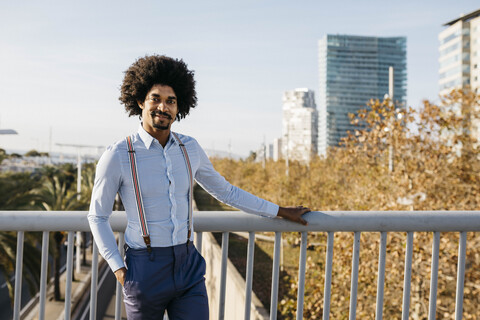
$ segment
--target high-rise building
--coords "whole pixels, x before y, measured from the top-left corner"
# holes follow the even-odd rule
[[[461,89],[469,86],[477,93],[480,89],[480,9],[443,24],[446,28],[439,35],[440,46],[439,69],[439,77],[440,95],[448,94],[452,89]],[[476,139],[480,139],[480,121],[476,118],[471,121],[470,131]]]
[[[353,131],[356,127],[350,123],[349,114],[364,108],[370,99],[376,99],[383,100],[389,89],[389,66],[394,67],[394,95],[393,100],[401,105],[406,103],[406,37],[374,37],[347,35],[327,35],[319,41],[319,77],[320,89],[318,95],[319,112],[318,151],[319,155],[326,155],[328,146],[338,146],[341,138],[347,136],[347,131]]]
[[[318,116],[313,91],[308,89],[297,89],[284,92],[283,97],[283,115],[282,138],[281,142],[282,146],[282,156],[291,160],[310,161],[313,155],[317,154],[317,142]]]
[[[480,87],[480,9],[443,24],[446,28],[439,34],[440,47],[439,48],[440,53],[439,62],[439,77],[440,95],[445,94],[456,88],[462,88],[470,85],[474,91]]]

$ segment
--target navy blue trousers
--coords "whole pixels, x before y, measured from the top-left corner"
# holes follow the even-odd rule
[[[127,272],[123,289],[127,318],[131,320],[162,320],[166,309],[170,320],[209,320],[208,299],[205,284],[205,260],[198,252],[191,242],[188,247],[184,244],[165,248],[152,248],[152,252],[148,253],[146,249],[127,249],[125,257]]]

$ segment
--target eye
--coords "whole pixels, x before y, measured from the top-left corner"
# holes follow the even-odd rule
[[[174,100],[167,100],[167,103],[172,105],[176,103],[176,101]]]

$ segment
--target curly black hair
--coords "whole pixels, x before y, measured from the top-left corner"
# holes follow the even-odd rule
[[[140,58],[136,61],[125,71],[125,76],[121,88],[121,94],[119,99],[125,108],[129,116],[142,115],[142,110],[138,105],[138,101],[144,101],[148,92],[153,86],[157,84],[170,86],[174,91],[177,97],[178,111],[176,118],[178,121],[189,114],[190,108],[194,108],[197,104],[197,98],[195,88],[194,72],[188,69],[186,64],[183,60],[171,58],[163,55],[153,55]]]

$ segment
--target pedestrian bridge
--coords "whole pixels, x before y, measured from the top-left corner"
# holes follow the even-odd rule
[[[362,232],[380,232],[376,302],[376,319],[383,319],[385,276],[385,266],[388,232],[407,232],[403,289],[402,319],[409,319],[412,267],[413,238],[415,232],[433,232],[428,319],[434,320],[436,316],[439,255],[441,232],[458,232],[460,236],[458,251],[458,261],[451,261],[457,265],[455,319],[462,319],[467,238],[467,232],[480,232],[480,211],[421,211],[361,212],[357,211],[339,212],[309,212],[305,216],[309,226],[304,226],[281,219],[264,218],[236,211],[199,211],[194,213],[194,226],[196,233],[196,246],[201,252],[203,232],[222,232],[222,256],[218,306],[211,306],[218,308],[218,319],[225,319],[225,298],[229,232],[249,232],[247,257],[245,319],[250,319],[255,232],[275,232],[275,239],[272,272],[270,319],[276,319],[278,302],[278,292],[281,238],[282,232],[301,232],[301,239],[298,276],[299,274],[296,314],[296,319],[303,319],[303,313],[306,263],[307,255],[307,241],[309,232],[327,232],[327,237],[324,292],[323,319],[329,319],[332,273],[334,232],[354,232],[354,241],[352,251],[351,284],[349,303],[349,319],[356,319],[357,294],[359,267],[360,240]],[[17,231],[17,248],[15,278],[14,320],[20,319],[20,302],[22,283],[23,252],[25,232],[39,231],[43,232],[42,255],[38,319],[45,319],[49,231],[68,231],[67,262],[66,276],[72,274],[74,266],[73,259],[75,232],[89,231],[86,212],[0,211],[0,231]],[[95,245],[93,249],[90,306],[90,319],[95,319],[97,298],[98,266],[98,250]],[[120,239],[124,239],[121,233],[127,226],[124,212],[114,212],[110,220],[113,230],[120,233]],[[72,281],[71,276],[66,277],[64,319],[71,319],[71,301]],[[116,299],[116,319],[120,319],[121,289],[117,284]],[[120,240],[119,247],[122,251],[123,244]]]

